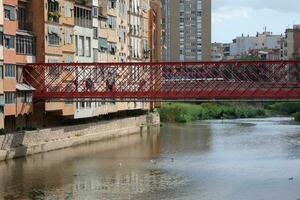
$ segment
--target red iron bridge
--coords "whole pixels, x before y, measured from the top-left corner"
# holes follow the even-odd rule
[[[300,100],[300,61],[228,61],[223,62],[174,62],[144,63],[59,63],[28,64],[24,69],[24,82],[29,85],[35,88],[33,96],[35,100],[44,100],[59,101],[69,99],[76,101],[88,100],[103,101],[296,101]]]

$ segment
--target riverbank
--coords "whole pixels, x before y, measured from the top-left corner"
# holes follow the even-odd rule
[[[273,104],[261,103],[242,103],[237,102],[235,103],[204,103],[200,104],[186,103],[164,103],[159,110],[160,116],[162,122],[168,122],[185,123],[197,120],[224,119],[252,118],[266,117],[279,116],[295,116],[295,120],[300,120],[300,114],[295,114],[300,111],[300,103],[277,103]]]
[[[152,114],[133,117],[131,117],[106,121],[102,121],[86,124],[67,126],[44,129],[33,131],[27,131],[3,135],[0,136],[0,161],[40,153],[71,147],[86,143],[110,139],[147,131],[147,127],[151,125],[159,125],[160,121],[158,113],[150,113]]]
[[[276,103],[271,105],[270,104],[268,108],[277,114],[279,114],[289,116],[293,116],[295,120],[295,121],[300,122],[300,102],[287,102],[285,103]]]
[[[300,122],[300,112],[298,112],[294,114],[295,121]]]

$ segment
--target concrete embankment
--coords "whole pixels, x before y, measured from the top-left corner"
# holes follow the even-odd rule
[[[85,124],[61,127],[52,128],[35,131],[29,131],[18,133],[4,135],[0,136],[0,161],[34,154],[41,153],[74,146],[86,143],[115,138],[137,133],[141,133],[141,131],[147,131],[147,125],[155,125],[159,126],[160,121],[158,113],[152,113],[149,118],[145,115],[121,119],[117,119],[108,121],[100,121],[96,123]]]

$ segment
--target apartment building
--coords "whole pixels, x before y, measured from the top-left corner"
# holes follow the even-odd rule
[[[163,47],[164,45],[163,54],[163,60],[168,61],[189,61],[210,60],[211,46],[211,0],[190,0],[186,1],[180,0],[163,0],[162,12],[163,24]]]
[[[280,49],[280,42],[283,36],[281,35],[275,35],[271,32],[264,31],[263,33],[259,33],[258,32],[256,36],[251,36],[242,34],[242,36],[236,37],[230,45],[230,56],[237,58],[238,58],[243,55],[248,55],[249,51],[256,50],[263,50]]]
[[[149,20],[148,27],[149,25],[148,36],[148,42],[150,57],[150,61],[153,62],[160,62],[162,59],[162,12],[161,14],[162,9],[162,5],[161,0],[151,0],[150,3]]]
[[[11,130],[32,126],[51,126],[60,123],[64,118],[77,119],[93,117],[126,110],[144,110],[149,109],[149,104],[133,102],[115,103],[98,102],[92,99],[88,99],[77,102],[73,102],[70,98],[59,101],[43,101],[32,103],[33,88],[23,82],[23,67],[28,63],[59,63],[128,62],[135,62],[150,61],[150,57],[155,51],[155,60],[159,60],[160,49],[159,32],[160,18],[159,7],[155,7],[155,12],[150,11],[150,4],[149,0],[67,0],[0,0],[0,21],[0,128]],[[43,72],[59,80],[67,73],[68,68],[64,69],[52,67]],[[128,72],[134,77],[140,75],[133,65]],[[118,77],[116,74],[110,74],[109,69],[103,76],[110,78]],[[74,84],[69,81],[74,77],[63,81],[65,85]],[[155,0],[153,4],[158,4],[159,0]],[[53,87],[61,86],[52,83]],[[148,40],[152,40],[150,45]]]
[[[1,74],[2,81],[1,86],[1,92],[4,93],[4,104],[3,108],[4,126],[7,130],[11,130],[25,128],[31,125],[31,116],[33,112],[32,93],[34,89],[30,86],[23,83],[23,66],[27,63],[31,63],[36,61],[35,56],[35,37],[32,31],[32,18],[31,14],[32,12],[28,7],[28,3],[31,1],[3,0],[1,4],[3,10],[1,18],[1,22],[3,25],[1,31],[1,42],[3,45],[1,48],[2,63]]]
[[[149,0],[130,0],[129,3],[128,17],[129,23],[129,61],[134,62],[138,62],[149,61],[148,40],[148,23],[150,4]]]
[[[211,60],[214,61],[219,61],[223,60],[224,56],[223,57],[223,52],[222,43],[212,43],[211,48],[212,46],[211,53]]]
[[[286,29],[285,36],[280,42],[280,46],[281,54],[280,56],[282,60],[295,59],[300,59],[300,25],[294,25],[293,28]]]
[[[212,48],[211,55],[211,60],[214,61],[231,60],[235,58],[232,56],[230,56],[230,49],[231,43],[212,43],[211,48]]]
[[[3,0],[0,0],[0,129],[4,129],[4,108],[5,104],[4,99],[3,80],[3,63],[4,59],[3,54],[3,33],[4,15],[3,17],[4,11],[3,4]]]

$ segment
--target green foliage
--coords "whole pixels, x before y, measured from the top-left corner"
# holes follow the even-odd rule
[[[294,117],[295,121],[300,122],[300,112],[298,112],[294,114]]]
[[[168,104],[163,104],[163,106],[158,110],[160,114],[162,121],[169,122],[175,122],[184,123],[192,121],[198,119],[198,116],[200,107],[196,105],[192,104],[184,104],[170,103],[166,103]]]
[[[269,109],[273,111],[277,112],[281,114],[286,114],[290,115],[296,113],[296,112],[300,112],[300,102],[286,102],[282,103],[277,103],[270,105],[269,104]]]
[[[249,104],[241,103],[227,103],[223,104],[209,103],[198,104],[182,103],[167,103],[162,105],[159,110],[161,121],[166,122],[170,122],[185,123],[197,120],[220,119],[227,119],[244,118],[263,117],[267,116],[265,110]]]
[[[58,12],[49,12],[48,15],[48,19],[49,21],[53,21],[57,22],[61,16],[62,15]]]

